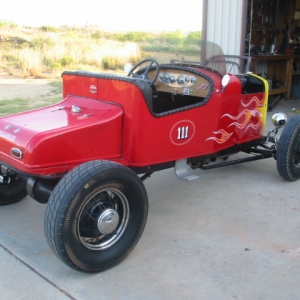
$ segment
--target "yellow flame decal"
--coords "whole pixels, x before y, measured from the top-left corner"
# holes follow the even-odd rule
[[[234,121],[236,121],[228,125],[228,128],[234,126],[240,129],[244,129],[244,132],[251,128],[255,130],[261,129],[260,130],[261,135],[263,131],[263,120],[264,116],[261,110],[264,105],[264,97],[260,100],[257,96],[253,96],[248,103],[241,102],[242,106],[245,108],[239,115],[235,116],[228,114],[224,114],[221,118],[227,117]],[[228,133],[223,129],[218,130],[220,131],[212,132],[217,135],[221,133],[221,138],[214,137],[210,137],[205,140],[213,140],[220,144],[224,143],[230,138],[233,133]],[[255,102],[255,108],[252,110],[246,109]],[[238,120],[243,119],[240,121]]]
[[[213,140],[220,144],[222,144],[228,140],[231,136],[234,133],[228,133],[224,130],[222,129],[218,130],[220,131],[212,132],[217,135],[220,134],[221,134],[221,137],[220,138],[212,137],[206,139],[206,141],[209,140]]]
[[[234,122],[227,126],[229,127],[234,125],[240,129],[244,129],[249,123],[252,117],[253,117],[257,116],[258,122],[259,124],[262,116],[259,110],[253,110],[251,111],[246,109],[240,113],[237,117],[235,117],[229,114],[225,114],[221,117],[228,117],[233,120],[238,120],[242,117],[244,116],[244,120],[242,123]],[[249,124],[253,124],[253,125],[255,124],[251,123]]]

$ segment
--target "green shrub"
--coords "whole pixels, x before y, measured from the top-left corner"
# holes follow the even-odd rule
[[[63,57],[60,61],[60,63],[62,66],[66,66],[71,65],[74,60],[73,57],[69,56],[65,56],[67,57]]]
[[[58,31],[56,27],[50,26],[46,25],[48,26],[42,26],[41,25],[40,30],[47,32],[57,32]]]
[[[50,66],[51,70],[57,71],[62,69],[63,67],[61,63],[52,63]]]
[[[153,33],[147,32],[129,31],[131,32],[121,33],[106,34],[106,37],[111,39],[123,42],[129,41],[130,42],[138,42],[145,41],[154,37],[156,35]]]
[[[124,63],[125,62],[117,57],[108,56],[104,56],[102,60],[102,65],[103,69],[108,70],[110,70],[123,69]]]
[[[116,67],[116,62],[114,58],[107,56],[105,56],[102,60],[102,66],[105,70],[109,69],[114,70]]]

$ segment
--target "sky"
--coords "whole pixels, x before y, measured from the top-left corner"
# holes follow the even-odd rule
[[[171,31],[180,30],[184,32],[189,31],[199,31],[202,27],[202,0],[141,0],[54,0],[1,0],[0,15],[0,20],[9,21],[21,25],[37,27],[47,25],[58,27],[62,25],[77,26],[96,25],[103,29],[122,31]]]

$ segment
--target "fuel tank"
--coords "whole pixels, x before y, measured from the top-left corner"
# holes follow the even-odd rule
[[[121,157],[121,138],[123,114],[123,109],[118,105],[88,98],[72,96],[68,96],[64,100],[57,104],[27,112],[21,113],[0,118],[0,162],[18,170],[25,172],[34,173],[41,175],[47,175],[55,173],[63,173],[68,171],[77,165],[86,161],[98,159],[112,159]]]

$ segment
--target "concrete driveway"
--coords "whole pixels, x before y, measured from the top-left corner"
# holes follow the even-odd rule
[[[155,300],[164,299],[244,299],[299,299],[300,291],[300,182],[287,182],[280,178],[277,172],[275,159],[259,161],[207,171],[199,171],[200,179],[191,182],[179,181],[175,175],[173,169],[158,172],[145,181],[149,199],[149,212],[147,224],[142,238],[128,258],[112,269],[99,274],[86,274],[71,270],[56,258],[47,245],[43,230],[43,219],[46,206],[35,202],[28,197],[16,204],[0,207],[0,299],[136,299]],[[291,107],[300,105],[299,101],[286,101],[278,104],[269,117],[277,110],[284,110],[292,117]],[[271,127],[269,121],[267,128]]]

